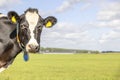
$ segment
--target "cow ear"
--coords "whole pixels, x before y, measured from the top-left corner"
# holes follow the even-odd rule
[[[20,21],[20,18],[18,14],[14,11],[10,11],[9,13],[8,11],[8,17],[11,22],[15,24],[16,23]]]
[[[46,18],[45,17],[44,24],[46,28],[50,28],[57,23],[57,19],[54,17],[52,16],[50,16]]]

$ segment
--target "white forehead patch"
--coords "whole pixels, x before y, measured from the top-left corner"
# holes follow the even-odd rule
[[[25,15],[27,21],[29,25],[29,27],[33,27],[33,28],[37,25],[39,17],[39,15],[35,12],[30,12],[28,11]]]
[[[35,34],[33,32],[37,24],[39,19],[39,15],[35,12],[30,12],[28,11],[25,15],[27,21],[29,25],[30,33],[31,38],[28,43],[27,46],[30,44],[37,45],[38,45],[37,41],[34,37]]]

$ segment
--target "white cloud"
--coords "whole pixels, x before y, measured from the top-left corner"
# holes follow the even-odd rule
[[[103,28],[109,28],[113,29],[120,30],[120,19],[115,19],[113,20],[108,21],[104,21],[92,22],[88,23],[89,26]]]
[[[115,31],[113,30],[105,34],[103,34],[99,41],[101,46],[101,50],[114,50],[119,51],[120,49],[119,45],[120,39],[120,32],[119,31]]]
[[[64,1],[61,6],[57,9],[57,12],[62,12],[70,8],[71,6],[70,2],[66,1]]]
[[[82,37],[86,35],[86,30],[85,32],[79,33],[69,33],[65,35],[65,38],[72,39],[70,38],[74,39],[72,38],[76,39],[80,39],[78,38]]]
[[[5,0],[1,0],[0,2],[0,6],[4,6],[6,3],[6,1]]]
[[[100,40],[99,40],[101,44],[103,44],[107,42],[120,39],[120,32],[114,31],[110,31],[109,33],[103,34]]]
[[[63,1],[63,2],[56,10],[56,12],[63,12],[68,10],[72,8],[76,5],[81,2],[85,2],[88,3],[81,7],[81,10],[83,10],[89,7],[91,4],[89,2],[92,0],[67,0]]]
[[[116,42],[117,43],[120,38],[120,32],[117,31],[118,29],[120,31],[120,15],[119,17],[120,13],[120,2],[115,2],[111,3],[103,4],[101,12],[100,10],[97,16],[99,17],[97,17],[98,21],[98,22],[94,24],[93,22],[94,26],[105,28],[110,28],[113,30],[107,33],[103,33],[105,34],[101,35],[101,37],[99,41],[101,44],[107,45],[111,43]],[[115,44],[111,44],[114,46],[115,46]]]
[[[102,3],[101,6],[102,9],[97,13],[97,22],[96,22],[91,23],[95,26],[100,27],[106,27],[115,29],[119,29],[120,31],[120,2],[104,2],[106,3]]]
[[[0,0],[0,6],[1,10],[2,8],[6,9],[4,8],[9,8],[10,7],[18,4],[21,3],[21,0]]]
[[[120,16],[120,2],[113,2],[111,3],[106,3],[108,4],[103,3],[102,5],[102,9],[98,14],[98,20],[106,20],[104,21],[108,20],[112,20],[115,19],[119,17],[119,20],[120,18],[119,14]]]

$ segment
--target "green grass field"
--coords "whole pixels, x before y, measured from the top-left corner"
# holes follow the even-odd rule
[[[16,59],[12,65],[6,70],[4,72],[0,73],[0,80],[120,80],[120,54],[32,54],[30,55],[30,59],[28,62],[24,62],[21,53]]]

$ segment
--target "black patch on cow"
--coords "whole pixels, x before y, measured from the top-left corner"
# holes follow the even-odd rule
[[[0,42],[3,42],[2,38],[1,40],[0,38]]]
[[[14,44],[13,46],[13,43],[9,42],[5,47],[4,52],[9,50],[13,48]]]
[[[16,29],[10,34],[10,38],[13,39],[16,37],[17,33]]]

